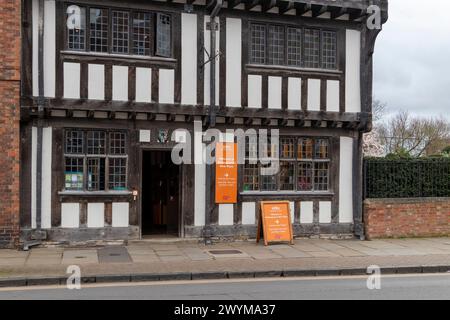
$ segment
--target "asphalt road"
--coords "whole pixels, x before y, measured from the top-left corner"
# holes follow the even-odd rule
[[[381,290],[368,290],[367,285],[367,277],[303,278],[265,279],[205,281],[164,282],[152,283],[89,285],[83,286],[81,290],[70,290],[60,287],[39,287],[0,289],[0,299],[113,299],[188,300],[256,300],[323,299],[331,300],[338,299],[439,299],[450,300],[450,274],[444,275],[427,275],[385,276],[381,278]]]

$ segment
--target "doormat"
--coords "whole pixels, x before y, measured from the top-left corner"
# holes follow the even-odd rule
[[[126,248],[122,246],[112,246],[110,247],[106,247],[99,249],[98,250],[98,257],[99,263],[129,263],[133,262]]]
[[[243,254],[243,252],[238,250],[228,249],[230,250],[227,249],[223,250],[209,250],[209,253],[213,255],[230,255]]]

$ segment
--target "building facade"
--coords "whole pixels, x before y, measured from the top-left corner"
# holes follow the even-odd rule
[[[294,235],[345,234],[363,235],[362,206],[362,133],[371,129],[372,57],[375,40],[380,29],[367,29],[368,6],[375,3],[381,10],[381,24],[387,20],[387,1],[350,1],[346,0],[284,1],[251,0],[247,1],[153,1],[23,0],[23,9],[21,123],[21,155],[20,222],[22,240],[79,241],[109,239],[138,239],[149,235],[162,234],[180,237],[202,237],[205,225],[210,226],[213,237],[250,238],[255,236],[260,200],[290,200]],[[170,159],[172,148],[188,136],[192,137],[192,159],[202,158],[206,144],[195,129],[213,127],[224,133],[228,129],[278,129],[280,134],[280,171],[274,176],[261,176],[262,164],[253,162],[250,142],[245,163],[238,168],[238,203],[213,205],[214,176],[204,163],[175,165]]]

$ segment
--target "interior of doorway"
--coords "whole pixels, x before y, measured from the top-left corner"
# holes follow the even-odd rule
[[[171,151],[143,151],[142,165],[142,238],[179,237],[179,211],[180,207],[179,203],[180,199],[180,167],[171,161]]]

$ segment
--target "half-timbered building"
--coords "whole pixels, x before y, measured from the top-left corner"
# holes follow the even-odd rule
[[[380,30],[367,28],[370,4],[381,8],[381,24],[387,20],[387,0],[211,0],[130,0],[126,1],[106,0],[23,0],[23,56],[21,114],[21,227],[23,240],[79,241],[109,239],[136,239],[155,234],[168,234],[187,238],[203,236],[204,227],[208,224],[213,237],[250,238],[255,236],[260,200],[290,200],[294,236],[355,234],[362,237],[362,134],[371,129],[372,57],[375,40]],[[181,128],[193,133],[196,122],[205,128],[213,126],[223,132],[227,129],[278,129],[280,133],[280,171],[274,176],[261,176],[261,166],[250,161],[238,166],[238,203],[215,205],[211,199],[214,175],[202,164],[172,164],[170,153],[177,140],[172,139],[173,132]],[[202,138],[193,135],[193,157],[202,156],[204,148]]]

